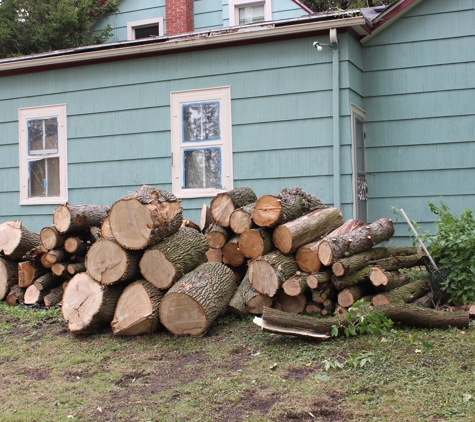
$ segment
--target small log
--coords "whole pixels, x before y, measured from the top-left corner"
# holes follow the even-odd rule
[[[5,259],[0,257],[0,300],[5,299],[10,289],[13,285],[18,284],[18,263],[13,261],[9,261]]]
[[[238,267],[244,264],[246,260],[246,258],[242,252],[240,251],[238,243],[240,235],[235,235],[230,239],[222,249],[223,263],[229,265],[233,267]]]
[[[258,292],[252,287],[246,273],[246,275],[241,283],[243,287],[243,298],[246,309],[250,314],[262,314],[263,308],[266,306],[272,307],[273,299]]]
[[[318,256],[318,247],[323,239],[319,240],[300,247],[297,251],[296,258],[297,263],[302,270],[311,273],[319,272],[322,265]],[[325,237],[332,238],[352,231],[364,225],[364,221],[353,219],[348,220]]]
[[[306,305],[305,310],[306,314],[311,315],[316,315],[321,314],[322,309],[321,308],[320,306],[315,303],[311,302]]]
[[[204,334],[212,323],[218,316],[226,311],[228,305],[236,290],[233,272],[222,263],[204,263],[180,279],[165,295],[162,300],[159,313],[161,323],[174,335],[199,335]]]
[[[250,229],[255,225],[252,219],[252,210],[254,207],[255,201],[243,207],[237,209],[233,211],[230,217],[230,227],[233,232],[237,234],[241,234]]]
[[[207,252],[205,253],[207,258],[207,262],[222,262],[222,250],[220,249],[209,248]]]
[[[302,246],[319,238],[331,232],[339,227],[343,224],[343,219],[341,211],[333,207],[329,208],[318,209],[296,219],[276,227],[273,233],[273,243],[282,253],[287,254],[295,251]]]
[[[44,290],[40,290],[33,284],[32,283],[25,291],[23,301],[26,305],[31,305],[39,303],[40,304],[44,302],[44,296],[46,296],[49,292],[50,291],[46,289]]]
[[[321,312],[322,317],[323,316],[334,315],[337,303],[331,300],[326,300],[323,305]],[[339,307],[344,309],[344,307],[342,307],[339,305],[338,304]]]
[[[152,186],[143,185],[138,189],[115,202],[110,209],[110,225],[114,238],[118,244],[127,249],[136,250],[144,249],[172,235],[180,229],[183,219],[183,210],[178,199],[172,194],[166,191],[153,188]]]
[[[228,306],[228,311],[234,314],[239,316],[243,316],[249,314],[246,308],[246,304],[245,304],[243,295],[244,285],[244,281],[245,279],[248,285],[247,274],[238,287],[230,302]]]
[[[110,285],[140,278],[139,263],[143,251],[133,251],[124,249],[114,241],[109,239],[101,239],[93,244],[86,255],[85,264],[88,274],[96,281],[105,285]]]
[[[63,245],[67,237],[67,235],[59,233],[57,229],[53,226],[51,227],[47,227],[43,228],[40,232],[40,242],[45,251],[48,251],[54,249],[61,248]]]
[[[394,233],[394,228],[391,219],[383,218],[369,225],[361,227],[346,234],[326,239],[322,241],[318,247],[318,254],[322,264],[328,266],[340,258],[350,256],[369,249],[375,245],[390,239]]]
[[[100,226],[108,215],[110,209],[108,206],[91,204],[79,205],[72,205],[67,203],[58,206],[53,213],[53,225],[59,233],[66,233],[76,231],[83,231],[88,229],[93,226]]]
[[[23,302],[25,289],[19,287],[17,283],[11,287],[9,292],[5,299],[8,305],[11,306],[17,306],[22,300]]]
[[[49,265],[49,268],[56,263],[68,260],[70,258],[70,254],[69,254],[63,249],[55,249],[47,252],[43,255],[44,257],[45,262]],[[41,262],[44,264],[43,259]]]
[[[200,215],[200,229],[202,233],[206,233],[205,232],[211,224],[215,223],[215,222],[211,214],[211,212],[209,208],[206,204],[203,204],[202,207]]]
[[[372,271],[372,266],[367,266],[355,272],[342,277],[334,277],[332,281],[334,286],[339,290],[345,289],[368,282]]]
[[[68,323],[68,329],[72,332],[78,334],[88,334],[95,333],[111,323],[118,300],[123,290],[122,286],[106,286],[102,285],[93,279],[86,273],[81,273],[74,276],[69,282],[63,296],[62,313],[64,318]]]
[[[40,258],[40,262],[43,267],[49,270],[50,270],[51,266],[52,268],[53,263],[49,262],[47,259],[46,252],[42,254]]]
[[[145,251],[139,265],[142,276],[150,283],[158,289],[167,289],[171,286],[186,273],[191,271],[199,265],[207,261],[205,253],[209,250],[209,245],[206,239],[200,232],[190,228],[185,227],[163,241],[152,246]]]
[[[379,291],[389,291],[402,286],[409,282],[409,276],[401,274],[397,271],[388,271],[384,270],[377,266],[371,267],[371,272],[369,277],[372,283],[377,289]]]
[[[422,279],[407,284],[385,293],[380,294],[374,297],[372,303],[376,306],[389,303],[391,304],[398,305],[412,302],[418,298],[422,296],[428,292],[430,288],[429,285],[428,280]]]
[[[256,225],[263,227],[272,227],[286,223],[311,212],[318,209],[326,208],[319,198],[305,192],[301,189],[296,187],[290,189],[286,188],[277,196],[265,195],[258,198],[252,211],[252,218]]]
[[[284,282],[298,271],[298,267],[295,261],[295,256],[292,254],[288,255],[284,255],[279,251],[274,251],[250,262],[249,265],[248,275],[250,283],[256,291],[262,294],[273,297]]]
[[[102,238],[109,239],[113,238],[113,234],[110,227],[110,220],[108,216],[107,218],[105,218],[100,227],[100,234]]]
[[[51,272],[56,276],[60,277],[64,279],[69,279],[71,278],[71,274],[67,271],[67,268],[70,263],[69,261],[67,262],[63,262],[54,264],[51,268]]]
[[[283,311],[295,314],[299,314],[305,312],[306,302],[306,298],[305,294],[300,294],[296,296],[290,296],[285,293],[281,288],[276,295],[276,299],[280,304]]]
[[[41,262],[35,261],[27,261],[18,263],[18,283],[20,288],[26,288],[30,286],[36,278],[41,276],[49,271],[49,269],[43,266]]]
[[[373,287],[370,283],[366,283],[348,288],[341,291],[338,295],[338,303],[339,305],[347,308],[351,306],[359,299],[372,293],[373,291]]]
[[[37,289],[41,291],[46,290],[50,290],[55,287],[63,283],[64,279],[55,275],[51,272],[48,272],[34,281],[34,283],[33,283]]]
[[[31,250],[40,247],[40,240],[39,235],[23,227],[22,222],[18,220],[16,221],[7,221],[0,224],[0,254],[3,254],[3,257],[9,260],[14,260],[18,261],[22,259],[25,254]]]
[[[69,253],[71,254],[78,255],[82,255],[82,256],[86,255],[88,249],[88,245],[87,242],[82,239],[78,237],[69,237],[65,240],[64,245],[64,250]]]
[[[251,229],[243,232],[239,238],[239,250],[243,253],[245,257],[252,259],[256,259],[263,255],[271,252],[274,248],[272,241],[272,237],[271,233],[268,229],[264,228],[257,228],[255,229]]]
[[[240,187],[230,191],[218,194],[212,200],[210,204],[210,210],[213,218],[221,227],[229,227],[230,221],[230,217],[234,210],[235,210],[256,201],[257,197],[253,190],[248,187]]]
[[[229,231],[217,224],[213,224],[208,227],[205,233],[205,237],[208,241],[210,247],[215,249],[219,249],[223,248],[226,243],[229,236]]]
[[[293,276],[288,279],[283,283],[282,287],[285,293],[289,296],[298,296],[308,291],[309,287],[307,283],[307,279],[308,275],[307,273],[301,273]]]
[[[411,303],[415,306],[419,306],[427,308],[435,308],[434,300],[434,296],[432,292],[428,292],[423,296],[420,297]],[[475,306],[472,312],[469,307],[469,309],[463,309],[469,311],[471,317],[474,315],[472,315],[475,311]]]
[[[114,335],[120,335],[124,336],[149,334],[157,330],[161,325],[159,319],[159,307],[165,293],[144,280],[139,280],[127,286],[122,293],[117,303],[113,319],[111,323],[112,331]]]
[[[332,276],[330,271],[322,271],[316,273],[310,274],[307,276],[307,280],[306,281],[308,286],[312,289],[316,289],[321,285],[327,283],[331,281]]]
[[[86,271],[86,267],[84,263],[82,262],[78,262],[80,263],[72,263],[68,264],[67,269],[67,270],[70,275],[74,275]]]
[[[58,304],[62,301],[63,295],[64,293],[63,286],[62,284],[54,288],[46,295],[43,297],[45,308],[49,308]]]

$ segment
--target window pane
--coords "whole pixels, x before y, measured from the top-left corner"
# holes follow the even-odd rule
[[[189,141],[215,140],[220,138],[219,115],[219,102],[214,102],[210,103],[183,105],[183,141]]]
[[[58,126],[57,117],[46,119],[40,119],[30,120],[27,122],[28,134],[28,149],[30,154],[35,154],[40,153],[46,150],[56,153],[58,150]]]
[[[30,120],[27,125],[28,129],[28,146],[30,152],[36,151],[40,151],[44,150],[43,139],[43,120]]]
[[[255,22],[260,22],[264,21],[264,4],[259,4],[261,5],[249,6],[239,8],[239,25],[254,23]]]
[[[154,36],[158,36],[159,34],[159,29],[158,24],[154,24],[154,25],[142,27],[138,27],[134,28],[135,35],[135,39],[140,39],[149,37]]]
[[[202,149],[184,150],[184,188],[212,188],[221,189],[221,148],[209,148],[207,149]]]
[[[49,158],[33,161],[29,161],[29,197],[45,197],[60,196],[59,167],[59,158]]]
[[[45,143],[47,150],[53,150],[58,151],[58,125],[57,118],[55,117],[45,120],[45,130],[46,134]]]

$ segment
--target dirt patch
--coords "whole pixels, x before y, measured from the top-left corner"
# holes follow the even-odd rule
[[[238,405],[228,406],[217,415],[216,415],[214,421],[233,422],[243,419],[246,415],[250,415],[254,416],[259,415],[265,416],[279,399],[277,396],[265,397],[260,396],[260,393],[258,389],[251,389],[253,390],[248,390],[243,393],[240,403]]]
[[[41,381],[46,380],[49,376],[51,371],[46,369],[24,369],[23,372],[26,378],[32,379],[34,380]]]

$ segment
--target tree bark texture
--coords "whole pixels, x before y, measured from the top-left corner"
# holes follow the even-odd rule
[[[135,251],[124,249],[114,241],[109,239],[101,239],[93,244],[86,255],[85,264],[88,274],[95,280],[104,285],[110,285],[141,278],[139,268],[139,262],[142,255],[143,251]]]
[[[307,279],[306,281],[308,285],[311,289],[315,289],[319,287],[319,286],[323,284],[331,281],[332,275],[330,271],[323,271],[315,273],[307,275]]]
[[[263,308],[266,306],[272,306],[273,299],[258,292],[252,287],[246,273],[246,275],[240,284],[243,286],[243,297],[246,309],[249,313],[254,314],[262,314]]]
[[[428,280],[421,279],[404,285],[388,292],[384,293],[378,295],[373,298],[373,303],[376,307],[380,304],[385,304],[385,299],[389,303],[394,305],[398,305],[412,302],[420,297],[424,295],[428,292],[430,288]]]
[[[318,248],[318,253],[321,263],[328,266],[343,257],[347,257],[369,249],[375,245],[390,239],[394,233],[394,228],[391,219],[383,218],[369,225],[361,227],[355,230],[343,235],[335,237],[329,237],[321,242]]]
[[[245,305],[243,294],[244,286],[246,283],[249,284],[247,274],[246,275],[239,285],[228,306],[228,311],[234,314],[239,316],[243,316],[249,314],[246,308],[246,303]]]
[[[387,271],[380,268],[376,266],[371,268],[370,279],[373,285],[380,291],[386,292],[402,286],[409,283],[409,276],[401,274],[397,271]]]
[[[10,288],[10,289],[8,294],[5,299],[8,305],[11,306],[16,306],[21,302],[22,302],[24,297],[25,289],[19,287],[17,283]]]
[[[102,222],[107,218],[110,207],[103,205],[88,204],[80,205],[72,205],[67,203],[58,206],[55,210],[53,216],[53,224],[59,233],[65,233],[77,231],[83,231],[88,229],[93,226],[101,226]]]
[[[290,189],[284,188],[278,196],[265,195],[258,198],[252,211],[252,218],[256,225],[263,227],[272,227],[286,223],[311,212],[317,209],[327,208],[318,198],[305,192],[299,188],[295,187]]]
[[[34,283],[33,283],[37,289],[41,291],[45,290],[49,290],[63,283],[64,279],[55,275],[51,272],[48,272],[34,281]]]
[[[46,295],[43,297],[45,307],[49,308],[58,304],[62,301],[63,296],[64,292],[62,284],[54,288]]]
[[[221,227],[229,227],[230,223],[230,216],[235,210],[244,206],[256,202],[257,197],[253,190],[248,187],[239,187],[230,191],[218,194],[212,200],[210,204],[210,210],[213,218]]]
[[[278,226],[273,233],[273,243],[282,253],[287,254],[295,251],[302,246],[319,238],[331,232],[339,227],[343,224],[343,219],[341,211],[333,207],[329,208],[318,209],[296,219]]]
[[[122,335],[124,336],[149,334],[157,330],[161,325],[159,319],[159,307],[165,293],[144,280],[139,280],[132,283],[125,288],[118,300],[115,310],[114,317],[111,323],[112,330],[114,335]]]
[[[252,259],[256,259],[263,255],[270,253],[274,248],[272,241],[272,236],[270,231],[266,228],[255,228],[243,232],[239,238],[239,250],[243,253],[245,257]]]
[[[212,323],[220,314],[225,312],[230,301],[236,290],[234,274],[231,270],[221,263],[204,263],[183,277],[165,294],[160,306],[160,322],[174,335],[200,335],[205,333]]]
[[[248,275],[250,283],[256,291],[262,294],[273,297],[284,282],[298,271],[298,267],[295,261],[295,257],[293,254],[287,255],[282,254],[280,251],[274,251],[250,262],[249,264]]]
[[[158,289],[167,289],[185,274],[191,271],[199,265],[207,261],[205,253],[209,250],[209,245],[205,237],[199,232],[186,226],[168,238],[152,246],[145,251],[139,265],[142,276],[150,283]]]
[[[13,261],[9,261],[0,257],[0,300],[3,300],[7,295],[10,289],[13,285],[18,284],[18,263]]]
[[[297,263],[302,270],[309,273],[319,272],[322,265],[319,257],[318,256],[318,247],[323,239],[302,246],[297,250],[296,259]],[[348,220],[325,237],[332,238],[350,232],[364,225],[363,221],[354,219]]]
[[[74,275],[86,271],[86,267],[84,263],[82,262],[78,262],[80,263],[72,263],[68,264],[67,269],[67,270],[70,275]]]
[[[230,239],[222,249],[223,263],[229,265],[233,267],[238,267],[244,264],[246,260],[246,258],[240,249],[238,243],[240,235],[235,235]]]
[[[355,272],[342,277],[334,277],[332,281],[334,286],[339,290],[345,289],[368,282],[372,271],[372,266],[367,266]]]
[[[0,252],[6,259],[19,261],[29,251],[40,246],[40,239],[39,235],[23,227],[22,222],[18,220],[16,221],[7,221],[0,224]]]
[[[250,230],[254,225],[252,218],[252,211],[256,202],[254,202],[242,207],[237,209],[233,211],[230,217],[230,227],[233,232],[237,234],[243,234],[246,230]]]
[[[102,223],[100,227],[100,234],[102,238],[108,239],[113,238],[113,235],[110,226],[110,222],[109,215]]]
[[[135,191],[115,202],[111,208],[110,213],[110,225],[114,238],[118,244],[127,249],[138,250],[143,249],[172,235],[180,229],[183,219],[183,210],[178,199],[172,194],[166,191],[153,188],[154,187],[144,185]]]

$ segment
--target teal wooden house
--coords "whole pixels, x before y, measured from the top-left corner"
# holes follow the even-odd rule
[[[145,183],[171,191],[181,198],[186,218],[196,221],[203,203],[208,203],[217,192],[248,185],[259,195],[279,193],[282,188],[297,186],[320,197],[324,203],[341,208],[345,218],[358,217],[370,222],[382,217],[394,217],[391,206],[402,207],[411,217],[429,228],[433,219],[426,202],[442,197],[456,214],[475,205],[475,13],[473,0],[396,0],[389,6],[330,13],[313,13],[296,0],[122,0],[119,12],[100,24],[113,26],[113,36],[106,44],[0,60],[0,221],[20,219],[35,232],[51,224],[54,207],[63,202],[109,204]],[[407,225],[398,222],[395,243],[407,243]]]

